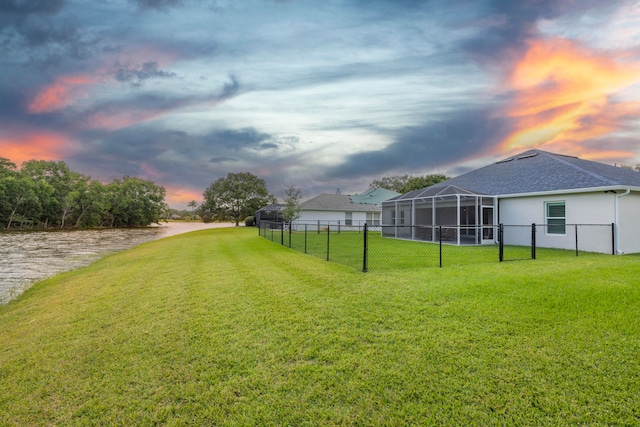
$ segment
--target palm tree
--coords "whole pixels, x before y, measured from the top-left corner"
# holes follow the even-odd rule
[[[188,203],[188,207],[192,208],[191,209],[192,215],[191,217],[193,220],[194,216],[194,211],[198,206],[198,205],[197,201],[193,200]]]

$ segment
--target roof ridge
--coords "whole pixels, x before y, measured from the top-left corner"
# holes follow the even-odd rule
[[[562,155],[557,155],[553,153],[546,152],[539,150],[540,152],[557,161],[572,168],[580,171],[611,185],[616,185],[618,183],[592,171],[586,169],[580,166],[567,161],[557,157]],[[571,157],[579,160],[589,162],[588,160],[581,159],[577,157]],[[569,157],[568,155],[563,157]]]

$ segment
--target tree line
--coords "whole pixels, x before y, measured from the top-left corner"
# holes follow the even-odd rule
[[[21,228],[38,229],[66,228],[121,227],[139,227],[159,222],[167,210],[165,199],[165,189],[152,182],[138,178],[125,176],[108,184],[104,184],[89,177],[73,171],[62,161],[31,160],[23,162],[20,169],[8,159],[0,157],[0,227],[7,229]]]
[[[270,204],[278,202],[276,198],[268,191],[264,180],[248,172],[230,173],[225,177],[219,179],[211,184],[203,193],[204,200],[199,206],[195,200],[189,203],[190,208],[195,209],[204,222],[232,220],[236,226],[247,217],[252,217],[256,211]],[[424,188],[449,179],[444,174],[430,174],[421,176],[401,175],[380,178],[371,182],[370,188],[380,187],[403,193],[417,189]],[[301,190],[291,185],[285,191],[284,205],[281,212],[284,220],[289,223],[297,218],[300,211],[299,204],[302,198]]]

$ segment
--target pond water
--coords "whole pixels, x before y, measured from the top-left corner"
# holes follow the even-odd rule
[[[233,224],[186,222],[171,222],[151,227],[136,229],[117,229],[22,232],[24,231],[0,233],[0,304],[4,304],[21,293],[37,281],[51,277],[62,272],[89,265],[107,254],[128,249],[142,243],[182,233],[203,229],[233,226]]]

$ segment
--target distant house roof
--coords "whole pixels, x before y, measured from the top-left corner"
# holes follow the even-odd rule
[[[377,187],[377,188],[370,189],[360,194],[351,195],[350,198],[353,203],[360,204],[368,204],[381,205],[382,202],[391,198],[399,195],[399,193],[388,189],[382,188]]]
[[[314,210],[337,211],[379,211],[380,207],[376,205],[355,203],[352,203],[350,196],[341,194],[321,194],[304,202],[299,205],[302,210]]]
[[[269,212],[273,211],[273,212],[277,211],[281,211],[286,206],[283,204],[274,203],[266,206],[258,210],[260,211],[257,212]]]
[[[457,187],[459,194],[510,195],[608,187],[640,187],[640,173],[632,170],[581,159],[575,157],[556,154],[533,149],[484,167],[420,190],[416,190],[391,199],[398,200],[432,196],[442,192],[449,187]]]

